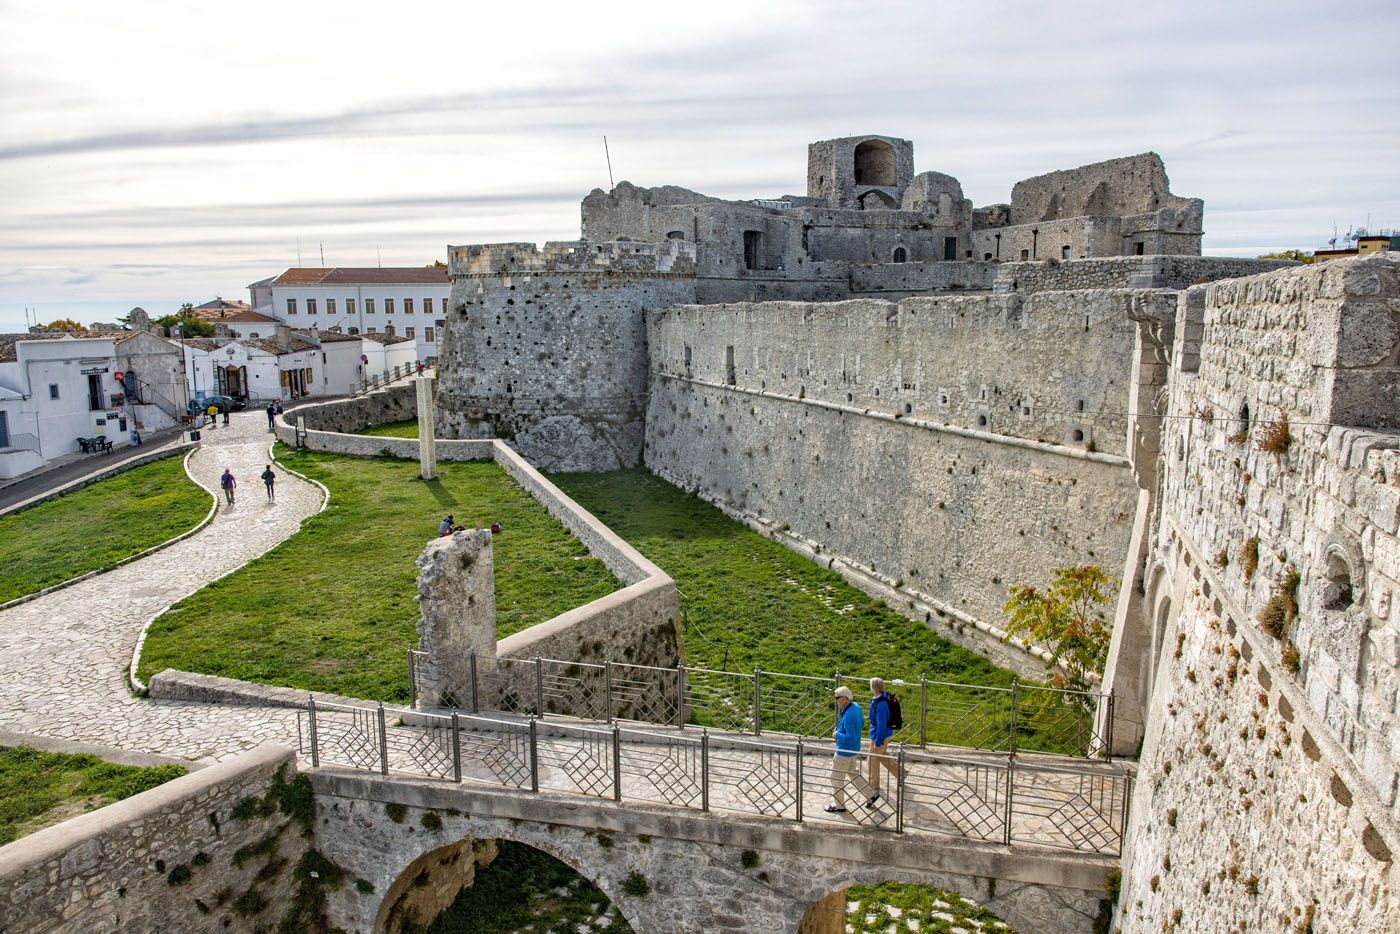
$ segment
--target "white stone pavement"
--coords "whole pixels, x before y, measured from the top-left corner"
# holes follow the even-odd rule
[[[229,427],[203,431],[203,443],[190,460],[190,472],[212,492],[225,466],[232,469],[240,484],[234,507],[221,506],[216,519],[198,534],[144,559],[0,613],[0,729],[207,761],[225,759],[267,740],[296,747],[295,712],[277,709],[159,702],[134,697],[128,689],[127,668],[143,625],[165,608],[260,555],[294,533],[304,519],[319,510],[323,495],[318,487],[278,470],[277,503],[269,506],[260,479],[272,438],[263,411],[234,414]]]

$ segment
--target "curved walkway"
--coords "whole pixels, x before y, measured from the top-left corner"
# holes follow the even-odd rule
[[[296,746],[295,712],[277,709],[161,702],[133,697],[128,689],[127,670],[136,641],[147,621],[175,602],[247,563],[294,533],[304,519],[320,509],[322,493],[316,486],[278,470],[277,503],[269,506],[259,479],[273,435],[267,432],[264,412],[233,414],[230,426],[203,432],[203,443],[190,460],[190,472],[211,492],[225,467],[232,469],[240,484],[236,505],[221,508],[215,520],[200,533],[144,559],[0,613],[0,670],[6,674],[0,689],[0,729],[207,761],[227,758],[267,740]]]

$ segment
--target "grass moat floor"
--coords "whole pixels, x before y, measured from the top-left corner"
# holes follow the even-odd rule
[[[208,513],[212,497],[185,475],[182,457],[172,456],[137,467],[20,512],[0,518],[0,557],[0,604],[93,571],[104,569],[193,528]]]
[[[113,764],[91,755],[42,752],[26,746],[0,748],[0,845],[59,822],[147,790],[186,774],[184,766],[172,765],[137,767]]]
[[[354,433],[374,436],[404,438],[418,438],[418,419],[414,419],[392,422],[360,429]]]
[[[150,626],[139,671],[143,680],[166,667],[389,702],[408,700],[406,650],[417,643],[416,558],[435,535],[442,517],[449,512],[467,528],[501,522],[504,532],[494,540],[495,594],[499,635],[505,636],[614,591],[620,586],[611,573],[494,462],[441,463],[437,481],[419,481],[417,462],[390,458],[362,458],[279,448],[277,456],[284,465],[324,483],[331,492],[328,508],[308,519],[297,533],[265,555],[181,601]]]

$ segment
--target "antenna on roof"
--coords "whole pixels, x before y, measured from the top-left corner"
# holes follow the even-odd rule
[[[300,240],[298,235],[297,240],[297,266],[300,267],[302,266],[302,255],[300,245]]]
[[[380,247],[377,243],[376,248],[378,267],[382,268],[382,255],[380,249]]]
[[[611,165],[610,156],[606,135],[604,135],[603,139],[605,150],[605,156],[609,173],[610,189],[616,186],[613,177],[613,173]]]
[[[320,259],[322,267],[325,267],[324,251],[324,247],[323,242],[318,244],[320,251]]]

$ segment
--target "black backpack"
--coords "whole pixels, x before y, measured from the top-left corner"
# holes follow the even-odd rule
[[[894,694],[888,692],[881,698],[888,704],[888,726],[891,731],[897,731],[903,727],[902,717],[902,713],[899,700]]]

